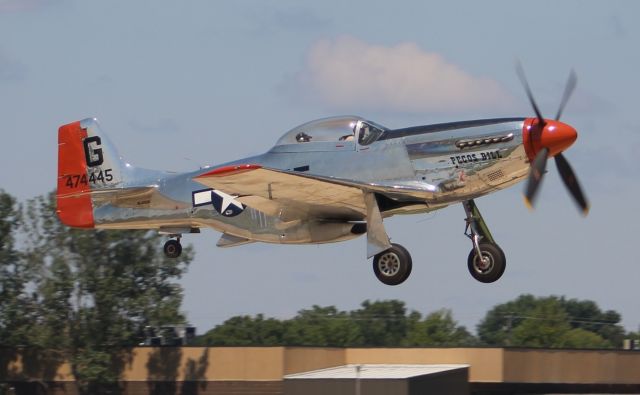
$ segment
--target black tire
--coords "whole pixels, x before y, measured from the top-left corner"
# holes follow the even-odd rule
[[[412,260],[408,251],[401,245],[392,243],[392,247],[374,256],[373,263],[373,269],[378,280],[387,285],[398,285],[404,282],[410,275],[412,268]]]
[[[179,241],[173,239],[169,239],[164,245],[164,253],[167,257],[172,258],[176,258],[180,256],[182,251],[182,247]]]
[[[497,281],[503,274],[506,268],[506,258],[504,253],[498,245],[489,243],[482,243],[479,245],[482,255],[489,260],[486,265],[483,265],[477,257],[475,249],[471,250],[468,257],[468,269],[471,275],[478,281],[485,283],[491,283]]]

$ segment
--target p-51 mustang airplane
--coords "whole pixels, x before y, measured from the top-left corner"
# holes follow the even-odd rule
[[[62,222],[72,227],[110,229],[155,229],[170,236],[163,249],[168,257],[178,257],[181,252],[180,237],[186,233],[198,233],[201,227],[210,227],[223,233],[216,245],[226,247],[255,242],[294,244],[311,244],[343,241],[367,234],[367,258],[373,257],[373,269],[378,279],[388,285],[399,285],[408,278],[412,268],[412,258],[404,247],[389,241],[382,219],[398,214],[425,213],[460,202],[466,213],[466,234],[474,245],[468,257],[468,269],[476,280],[487,283],[497,281],[505,271],[506,257],[493,238],[473,199],[509,187],[529,177],[524,198],[532,205],[549,157],[554,157],[562,178],[585,215],[589,206],[563,153],[578,138],[574,128],[558,120],[575,86],[575,74],[571,73],[555,120],[543,119],[520,67],[519,75],[536,114],[535,118],[486,119],[420,126],[392,130],[357,116],[332,117],[305,123],[284,134],[269,151],[264,154],[181,174],[137,168],[124,161],[92,118],[61,126],[59,130],[57,212]]]

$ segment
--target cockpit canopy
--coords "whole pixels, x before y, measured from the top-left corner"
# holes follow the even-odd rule
[[[320,119],[305,123],[292,129],[286,133],[277,141],[276,146],[296,144],[304,144],[318,142],[339,142],[354,141],[358,133],[358,143],[361,145],[367,145],[373,143],[387,128],[356,116],[340,116]]]

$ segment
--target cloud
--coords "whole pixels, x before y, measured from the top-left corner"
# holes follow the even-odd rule
[[[412,113],[425,112],[447,113],[465,111],[509,108],[512,99],[497,82],[488,78],[474,76],[447,60],[439,54],[425,51],[414,43],[402,43],[389,47],[369,44],[353,37],[346,36],[331,40],[320,40],[309,49],[303,69],[285,84],[285,89],[297,99],[302,98],[322,103],[331,107],[344,108],[354,107],[375,110],[387,110]]]

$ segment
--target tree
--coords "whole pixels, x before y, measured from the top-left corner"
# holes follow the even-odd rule
[[[339,311],[334,306],[324,307],[315,305],[309,310],[302,310],[298,312],[297,316],[287,322],[283,342],[288,345],[335,347],[357,346],[363,344],[363,339],[360,326],[352,319],[347,312]]]
[[[32,274],[32,270],[22,256],[16,249],[15,242],[15,236],[21,224],[21,215],[15,199],[9,194],[0,189],[0,345],[23,345],[29,343],[29,335],[34,326],[33,319],[35,304],[28,292],[27,287]]]
[[[491,309],[478,326],[478,334],[481,341],[487,345],[498,346],[546,347],[587,348],[610,348],[622,341],[621,337],[624,332],[621,327],[614,324],[620,320],[620,315],[612,311],[603,313],[593,301],[568,300],[554,296],[537,298],[531,295],[522,295],[512,301],[498,305]],[[609,326],[605,330],[602,326]],[[608,338],[600,335],[605,334]]]
[[[613,347],[621,347],[625,336],[625,329],[619,324],[622,318],[620,314],[612,310],[602,311],[595,302],[588,300],[581,301],[576,299],[571,299],[567,300],[563,297],[560,302],[568,315],[571,327],[575,329],[583,329],[597,334],[607,341]]]
[[[414,311],[409,317],[409,329],[406,338],[405,345],[425,347],[430,346],[469,346],[475,344],[475,338],[462,326],[457,325],[457,322],[453,319],[451,311],[446,309],[442,309],[431,313],[424,318],[424,320],[420,320],[420,314]]]
[[[315,305],[310,309],[301,310],[291,319],[282,321],[274,319],[266,319],[260,314],[255,317],[245,316],[234,317],[217,326],[198,339],[199,345],[233,345],[238,346],[267,345],[338,347],[383,346],[389,347],[408,346],[458,346],[475,344],[475,338],[462,326],[458,326],[453,319],[450,311],[442,310],[429,314],[423,321],[420,313],[413,311],[407,317],[404,302],[393,300],[371,302],[367,300],[362,303],[361,308],[350,312],[340,311],[334,306],[322,307]]]
[[[25,213],[25,231],[28,236],[25,249],[25,260],[39,273],[33,280],[37,305],[37,329],[30,333],[30,344],[56,351],[71,363],[72,369],[83,393],[97,393],[104,390],[112,390],[119,377],[122,361],[120,351],[144,340],[144,327],[184,323],[185,318],[181,312],[182,290],[174,281],[183,274],[192,258],[191,248],[185,248],[180,259],[167,259],[161,251],[159,237],[155,232],[139,231],[77,230],[61,225],[55,214],[55,196],[51,195],[31,200]],[[112,388],[102,385],[111,382]]]
[[[520,324],[531,311],[535,308],[537,301],[533,295],[526,294],[518,296],[515,300],[494,306],[485,316],[483,320],[477,325],[477,330],[480,341],[487,345],[496,346],[511,345],[511,331]]]
[[[406,337],[408,328],[408,321],[404,302],[396,300],[377,301],[373,302],[366,300],[361,304],[362,308],[351,312],[350,317],[355,320],[360,329],[364,346],[396,346],[401,344],[402,340]]]
[[[560,304],[557,299],[548,298],[539,302],[535,308],[529,312],[527,317],[514,329],[511,339],[512,345],[524,347],[564,347],[564,337],[571,328],[567,320],[567,314]]]
[[[284,325],[281,321],[271,318],[265,319],[262,314],[258,314],[255,318],[248,316],[239,316],[233,317],[227,320],[222,324],[209,331],[198,339],[198,343],[202,345],[215,346],[274,346],[283,344]]]

